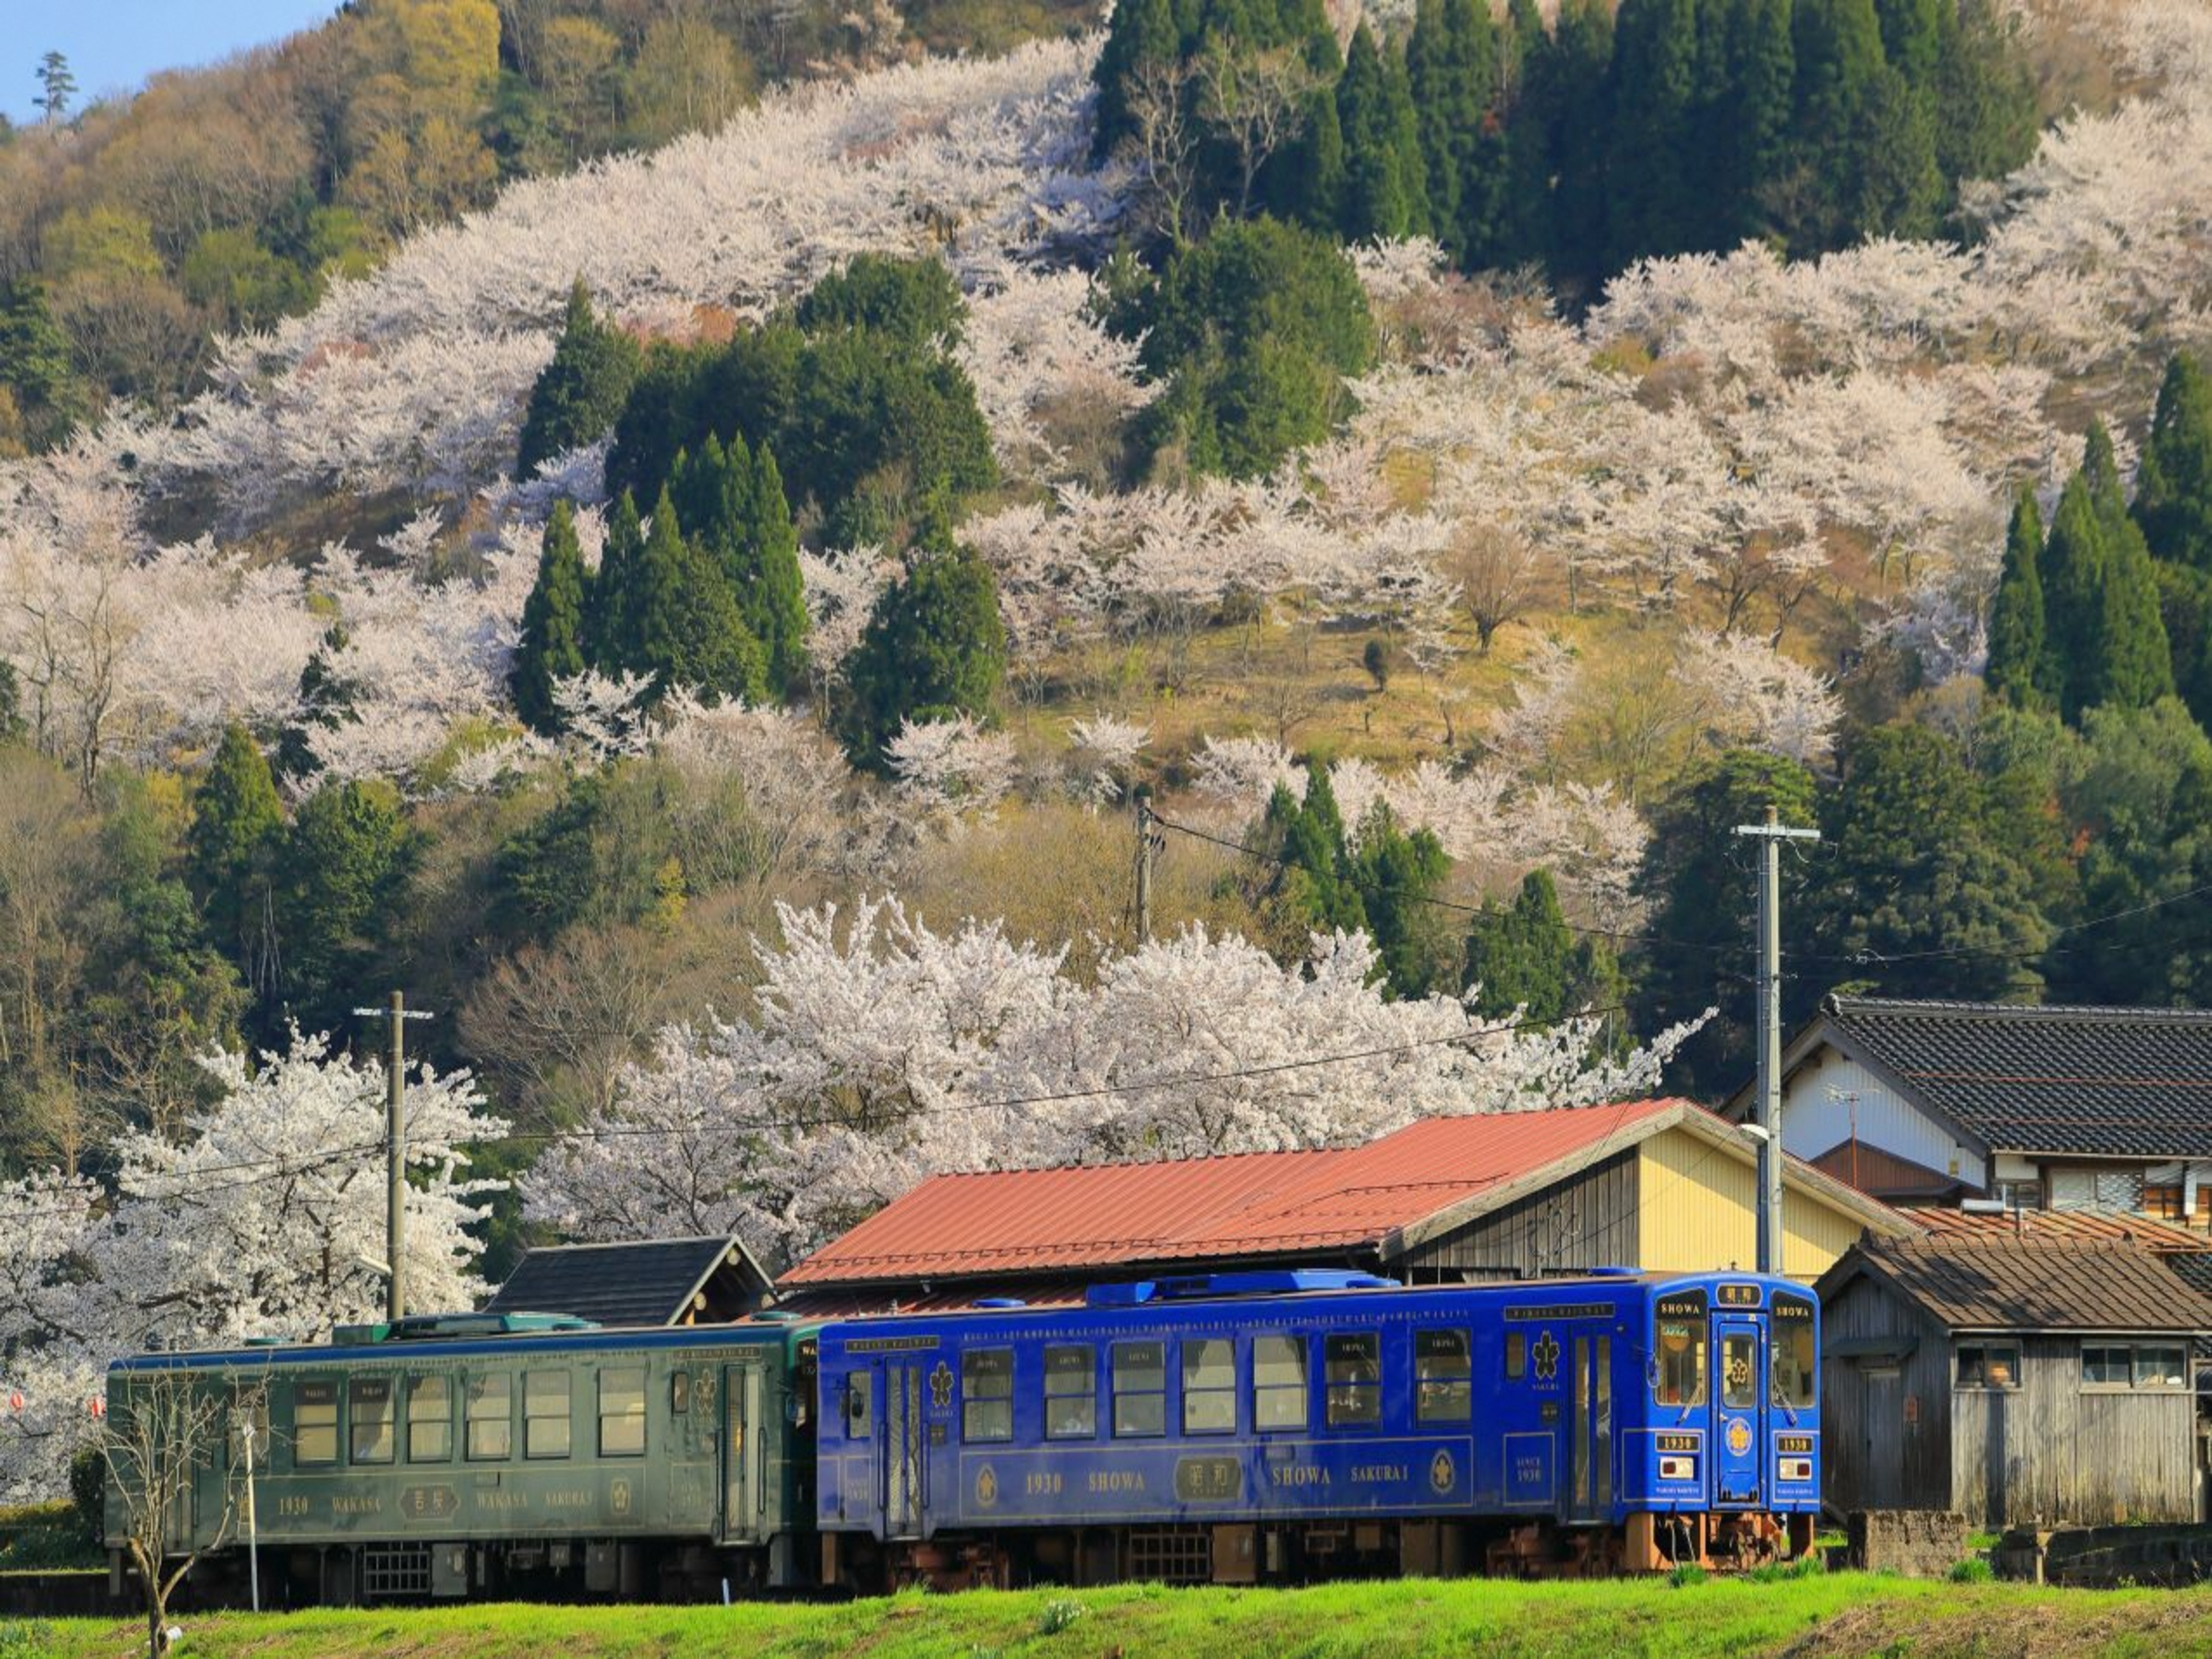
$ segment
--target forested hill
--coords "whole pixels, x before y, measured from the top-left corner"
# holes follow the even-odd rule
[[[335,279],[362,276],[408,236],[486,205],[513,180],[560,174],[595,156],[655,148],[682,134],[716,128],[769,87],[849,74],[933,52],[1003,51],[1025,39],[1086,27],[1096,15],[1067,0],[934,0],[845,8],[815,0],[767,7],[708,0],[672,6],[612,0],[355,0],[327,23],[210,69],[160,74],[137,95],[82,106],[65,59],[40,67],[42,121],[17,130],[0,117],[0,456],[46,446],[118,398],[167,410],[203,386],[215,338],[311,309]],[[47,43],[27,37],[11,44],[24,55]]]
[[[556,158],[319,280],[179,372],[172,404],[43,405],[22,365],[72,365],[66,278],[20,286],[0,345],[31,452],[0,463],[0,1360],[40,1403],[80,1397],[106,1353],[148,1339],[304,1329],[378,1305],[380,1036],[351,1013],[399,986],[425,1023],[410,1281],[458,1303],[524,1238],[740,1231],[771,1261],[801,1253],[935,1170],[1353,1142],[1419,1115],[1733,1088],[1747,1067],[1752,895],[1729,829],[1767,811],[1821,830],[1784,895],[1791,1016],[1838,984],[1919,996],[2205,1003],[2212,846],[2212,13],[2195,0],[1650,0],[1330,9],[1295,0],[1132,0],[1100,33],[826,71],[682,118],[648,79],[672,28],[635,9],[580,8],[489,84],[541,88],[562,41],[615,40]],[[178,237],[91,161],[62,177],[119,296],[179,279],[215,220]],[[363,211],[357,166],[439,132],[488,146],[482,112],[300,149],[314,212]],[[313,40],[355,51],[458,49],[466,0],[369,0]],[[46,1403],[0,1423],[0,1496],[51,1484],[69,1438]],[[130,159],[125,112],[25,145]],[[1158,814],[1143,927],[1130,798],[1143,785]],[[430,97],[401,58],[347,99]]]

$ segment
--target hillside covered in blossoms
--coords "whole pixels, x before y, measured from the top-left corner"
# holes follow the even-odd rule
[[[2155,1004],[2212,1000],[2212,964],[2185,903],[2212,870],[2212,14],[2188,0],[1646,0],[1172,8],[1125,0],[1101,29],[957,56],[878,52],[788,80],[636,150],[601,139],[319,278],[319,300],[240,317],[168,398],[121,397],[0,461],[0,1370],[46,1405],[0,1426],[0,1498],[51,1487],[70,1447],[63,1407],[118,1346],[365,1315],[382,1294],[373,1265],[322,1241],[381,1226],[379,1033],[351,1013],[398,985],[422,1009],[416,1281],[457,1302],[525,1240],[732,1231],[786,1262],[937,1170],[1352,1143],[1421,1115],[1734,1089],[1749,1065],[1751,879],[1728,830],[1765,813],[1823,829],[1786,893],[1792,1015],[1839,985],[1910,995]],[[1146,927],[1135,905],[1137,791],[1158,815]]]

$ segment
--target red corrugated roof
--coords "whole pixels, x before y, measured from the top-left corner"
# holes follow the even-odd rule
[[[1379,1243],[1388,1234],[1611,1139],[1632,1146],[1650,1120],[1684,1107],[1678,1100],[1653,1100],[1598,1107],[1425,1120],[1358,1148],[945,1176],[931,1179],[783,1274],[781,1287],[1132,1266],[1140,1263],[1328,1250]]]

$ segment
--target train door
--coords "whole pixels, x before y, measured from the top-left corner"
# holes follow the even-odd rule
[[[921,1364],[895,1360],[877,1362],[883,1431],[878,1441],[878,1481],[884,1538],[908,1539],[921,1537],[925,1491],[924,1377]]]
[[[757,1540],[761,1534],[765,1509],[764,1448],[757,1443],[761,1414],[761,1373],[755,1366],[725,1365],[722,1380],[725,1406],[721,1445],[721,1468],[723,1495],[723,1537],[726,1541]]]
[[[1567,1521],[1584,1523],[1610,1521],[1614,1495],[1614,1411],[1610,1335],[1575,1334],[1571,1350]]]
[[[1766,1443],[1765,1430],[1767,1346],[1763,1322],[1753,1317],[1722,1316],[1714,1320],[1716,1370],[1714,1503],[1717,1508],[1763,1508],[1765,1475],[1761,1451]]]

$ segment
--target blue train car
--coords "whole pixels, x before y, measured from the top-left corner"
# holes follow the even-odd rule
[[[819,1332],[817,1513],[827,1581],[854,1584],[1099,1582],[1124,1577],[1238,1583],[1386,1571],[1657,1570],[1671,1562],[1751,1560],[1809,1549],[1820,1488],[1816,1299],[1788,1280],[1735,1273],[1673,1277],[1621,1273],[1511,1284],[1410,1288],[1359,1274],[1272,1272],[1094,1286],[1080,1308],[988,1307],[951,1314],[837,1322]]]

